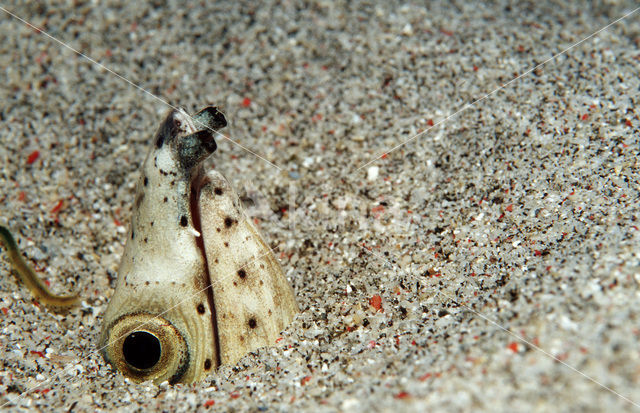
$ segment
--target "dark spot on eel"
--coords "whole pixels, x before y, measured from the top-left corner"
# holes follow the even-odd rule
[[[224,242],[225,247],[229,247],[229,243],[228,242]]]
[[[257,322],[255,318],[251,318],[248,320],[248,324],[251,329],[253,329],[257,327]]]
[[[146,187],[148,184],[148,179],[145,175],[143,182],[143,185]]]
[[[211,369],[212,363],[210,359],[206,359],[204,363],[204,369],[207,370]]]
[[[245,270],[243,269],[238,270],[238,275],[241,279],[245,279],[246,275],[247,275]]]
[[[234,220],[230,217],[226,217],[224,221],[225,226],[228,228],[232,226],[234,224]]]
[[[214,192],[217,195],[221,195],[223,194],[223,190],[220,188],[216,188],[215,187]]]
[[[164,197],[163,201],[164,203],[168,202],[168,197]]]
[[[180,224],[182,227],[186,227],[188,224],[188,220],[186,216],[182,215],[180,219]]]
[[[204,314],[205,312],[205,308],[203,304],[201,303],[197,306],[197,310],[199,314]]]

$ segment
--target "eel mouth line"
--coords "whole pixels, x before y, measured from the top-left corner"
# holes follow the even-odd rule
[[[203,259],[204,266],[203,273],[199,275],[204,283],[209,307],[211,314],[211,322],[213,334],[213,343],[215,350],[215,368],[221,365],[221,353],[214,293],[208,259],[204,243],[202,227],[202,219],[200,214],[199,201],[201,191],[206,183],[206,176],[200,163],[218,149],[213,135],[219,130],[227,126],[226,118],[216,107],[208,106],[192,116],[192,122],[196,124],[191,126],[196,129],[189,137],[193,138],[190,144],[178,149],[179,155],[183,167],[190,171],[191,178],[189,185],[189,207],[193,225],[199,236],[195,237],[196,245]]]
[[[199,206],[199,199],[201,190],[205,183],[205,178],[200,170],[194,177],[191,182],[190,195],[190,210],[193,224],[195,229],[200,235],[195,238],[197,248],[199,249],[204,261],[204,273],[200,275],[204,280],[206,287],[207,300],[211,313],[211,321],[213,332],[213,336],[215,352],[215,368],[221,365],[221,356],[220,343],[217,322],[217,314],[215,305],[214,292],[212,284],[212,280],[209,268],[208,258],[206,254],[204,243],[201,218]]]

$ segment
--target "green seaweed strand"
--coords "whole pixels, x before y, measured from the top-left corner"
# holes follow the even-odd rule
[[[9,230],[6,227],[0,226],[0,241],[6,250],[11,264],[18,279],[27,286],[33,296],[45,305],[60,308],[70,307],[78,303],[78,294],[68,295],[56,295],[51,292],[25,260],[20,253],[18,246]]]

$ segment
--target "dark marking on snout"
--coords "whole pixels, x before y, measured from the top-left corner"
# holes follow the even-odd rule
[[[214,138],[213,134],[208,130],[196,132],[196,136],[200,141],[207,152],[212,153],[217,149],[217,145]]]
[[[177,154],[182,170],[188,171],[201,162],[218,148],[213,135],[210,130],[201,130],[180,138],[177,144]]]
[[[215,130],[221,129],[227,126],[227,122],[224,114],[219,111],[217,107],[212,106],[208,106],[196,113],[193,118],[198,128],[209,128]]]
[[[172,109],[168,114],[165,119],[161,124],[155,136],[155,143],[157,148],[160,149],[165,143],[169,141],[178,134],[180,130],[178,125],[174,122],[174,118],[177,111]]]

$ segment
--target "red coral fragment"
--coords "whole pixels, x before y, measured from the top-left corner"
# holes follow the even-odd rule
[[[376,294],[377,295],[372,296],[369,301],[369,305],[378,311],[381,311],[382,309],[382,300],[381,296]]]
[[[376,219],[378,219],[384,211],[384,206],[380,205],[379,205],[372,208],[371,211]]]
[[[40,154],[41,153],[37,150],[35,150],[29,154],[27,160],[27,164],[32,164],[39,158]]]
[[[64,203],[63,200],[59,200],[57,204],[52,208],[50,212],[53,214],[57,213],[58,212],[62,209]]]
[[[432,374],[430,373],[425,373],[425,374],[419,377],[418,379],[421,381],[425,381],[431,377],[432,377]]]
[[[208,400],[204,403],[204,407],[209,407],[215,405],[215,401],[213,400]]]

